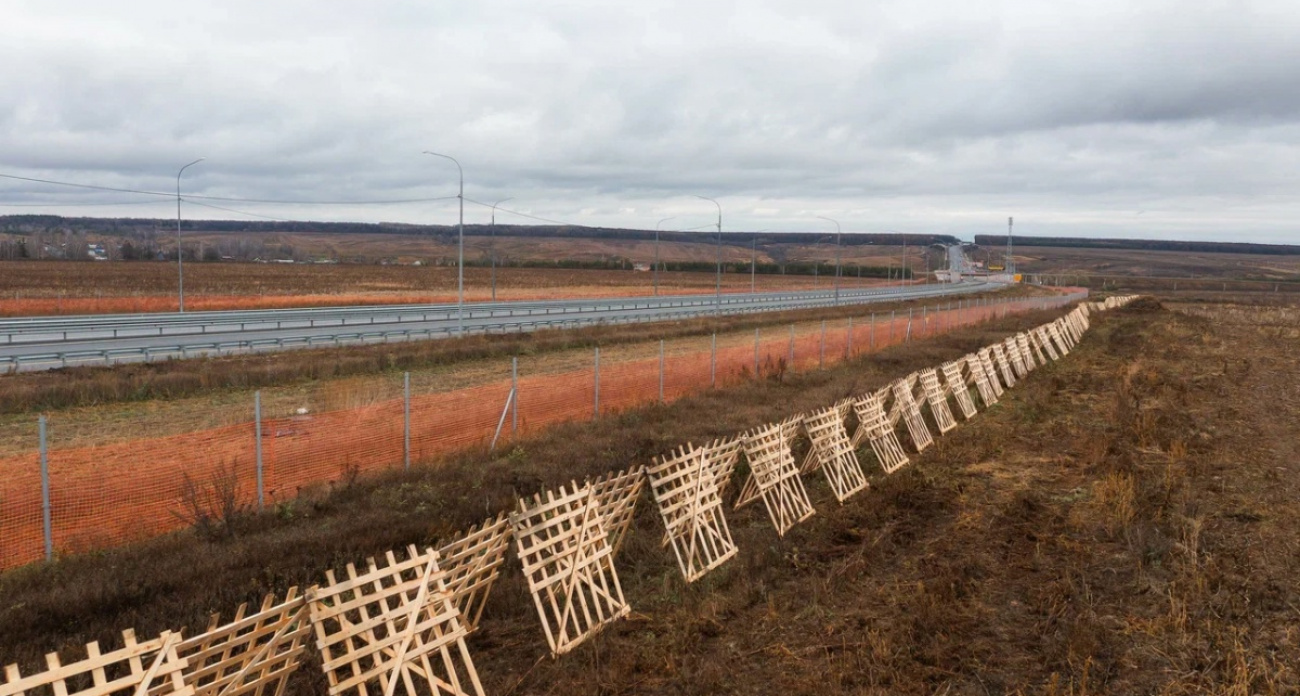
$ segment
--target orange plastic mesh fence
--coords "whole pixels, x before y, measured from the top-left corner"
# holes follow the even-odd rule
[[[192,525],[196,516],[217,514],[226,500],[243,507],[257,504],[255,432],[253,422],[185,434],[88,447],[52,449],[49,454],[53,548],[60,554],[102,548]],[[400,397],[359,408],[267,419],[261,424],[265,504],[293,498],[309,487],[327,487],[358,475],[402,466],[405,458],[403,403]],[[896,312],[833,322],[797,327],[792,338],[789,327],[760,329],[756,341],[733,335],[712,354],[708,343],[692,338],[666,344],[663,358],[662,395],[667,402],[708,388],[732,385],[779,369],[808,370],[903,342],[907,335],[908,313]],[[595,356],[585,368],[558,373],[521,376],[518,381],[516,433],[511,412],[502,417],[512,383],[508,378],[468,388],[411,396],[410,460],[416,462],[459,449],[488,444],[500,422],[502,441],[560,422],[596,418]],[[44,555],[39,456],[32,452],[0,459],[0,570],[38,560]],[[599,413],[604,414],[655,402],[660,398],[660,356],[599,365]],[[1064,304],[1073,298],[1061,297],[911,313],[913,340],[1017,311]]]

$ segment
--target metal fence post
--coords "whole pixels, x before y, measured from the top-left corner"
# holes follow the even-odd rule
[[[759,376],[759,333],[760,329],[756,327],[754,337],[754,374],[756,380]]]
[[[894,332],[895,314],[895,310],[891,310],[890,316],[889,329],[889,344],[892,345],[893,336]]]
[[[597,345],[594,354],[594,403],[593,420],[598,418],[599,412],[600,371],[600,351]]]
[[[403,464],[405,470],[409,471],[411,463],[411,449],[410,445],[411,435],[410,406],[410,372],[404,372],[403,388],[404,396],[404,427],[403,431],[404,435]]]
[[[870,315],[869,347],[870,350],[874,352],[875,344],[874,337],[876,321],[874,315],[874,311]]]
[[[519,397],[517,372],[517,356],[512,358],[511,382],[514,395],[514,400],[512,404],[512,435],[518,432],[518,407]]]
[[[853,317],[849,316],[847,321],[846,342],[846,357],[850,359],[853,355]]]
[[[717,336],[716,332],[712,334],[711,358],[710,367],[710,387],[716,387],[716,371],[717,349]]]
[[[795,338],[794,333],[795,333],[793,324],[790,325],[789,348],[789,365],[790,369],[793,369],[795,361]]]
[[[256,481],[258,504],[259,510],[264,509],[264,488],[262,434],[262,416],[260,390],[255,392],[255,427]]]
[[[48,464],[47,424],[46,416],[40,415],[39,421],[40,472],[41,476],[42,514],[45,559],[49,561],[53,560],[52,517],[50,487],[50,480]]]
[[[821,325],[821,329],[819,343],[819,369],[824,368],[825,343],[826,321],[822,320]]]
[[[664,341],[662,338],[660,342],[659,361],[659,372],[658,395],[658,399],[661,404],[665,402],[664,393],[664,373],[665,359],[664,355],[665,351],[664,346]]]

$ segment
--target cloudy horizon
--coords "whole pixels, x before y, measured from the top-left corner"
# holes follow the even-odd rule
[[[509,198],[497,220],[522,224],[544,220],[607,227],[689,229],[713,224],[719,200],[725,230],[832,231],[831,217],[847,231],[1001,235],[1013,214],[1016,234],[1292,243],[1300,205],[1300,41],[1300,6],[1284,2],[898,3],[798,2],[475,2],[339,2],[105,3],[53,0],[7,2],[0,55],[14,69],[0,73],[0,174],[165,193],[174,190],[177,168],[202,156],[181,182],[185,193],[219,198],[329,202],[443,199],[418,203],[311,205],[191,199],[185,217],[450,224],[456,220],[456,167],[422,150],[452,154],[465,166],[465,197],[486,203]],[[173,217],[175,199],[0,179],[0,214]],[[466,223],[487,222],[487,206],[467,204]]]

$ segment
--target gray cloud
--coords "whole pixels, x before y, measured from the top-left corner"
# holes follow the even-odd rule
[[[1000,231],[1010,213],[1024,233],[1242,239],[1289,242],[1300,205],[1295,164],[1300,145],[1300,8],[1285,2],[906,3],[800,2],[439,2],[196,2],[55,0],[7,3],[0,38],[0,71],[0,172],[113,186],[170,191],[176,167],[202,155],[209,160],[186,172],[186,191],[235,197],[328,200],[420,198],[455,194],[455,167],[419,152],[431,148],[458,156],[466,168],[467,195],[484,201],[510,196],[512,209],[575,223],[647,227],[672,214],[684,228],[708,223],[714,213],[692,193],[719,197],[727,229],[822,229],[816,215],[838,217],[849,230],[931,230],[965,235]],[[272,217],[447,222],[455,201],[401,206],[317,207],[249,204],[232,206]],[[4,204],[120,203],[131,198],[0,181],[0,212],[32,212]],[[49,212],[168,215],[162,200],[135,205],[50,207]],[[192,208],[193,215],[232,215]]]

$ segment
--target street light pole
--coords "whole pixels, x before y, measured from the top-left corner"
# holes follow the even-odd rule
[[[669,217],[659,220],[656,225],[655,236],[655,250],[653,274],[654,291],[654,295],[658,297],[659,291],[659,276],[660,254],[660,226],[665,222],[675,219],[675,217]]]
[[[181,176],[188,167],[203,161],[206,158],[200,158],[181,167],[177,175],[176,191],[177,213],[177,245],[178,267],[178,306],[179,312],[184,313],[183,267],[183,254],[181,244],[181,199],[180,184]]]
[[[715,301],[716,303],[715,314],[720,316],[721,308],[720,292],[721,280],[721,247],[722,225],[722,210],[720,204],[715,199],[697,195],[694,197],[713,202],[718,209],[717,226],[716,263],[717,270],[716,279]]]
[[[458,256],[458,284],[457,317],[458,335],[463,335],[464,327],[463,305],[464,301],[464,229],[463,222],[464,200],[463,194],[464,184],[463,169],[458,161],[451,156],[430,151],[424,151],[425,154],[450,160],[457,166],[459,175],[459,191],[458,195],[459,209]]]
[[[841,230],[840,223],[833,219],[822,216],[815,216],[821,219],[834,223],[837,229],[836,238],[836,264],[835,287],[834,293],[835,301],[835,306],[839,306],[840,298],[841,257]]]
[[[490,233],[491,298],[494,303],[497,299],[496,294],[495,259],[495,210],[500,204],[513,199],[511,198],[505,198],[495,202],[492,206]]]

